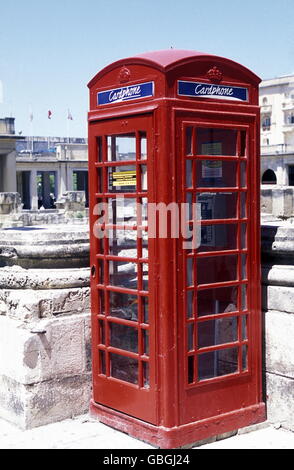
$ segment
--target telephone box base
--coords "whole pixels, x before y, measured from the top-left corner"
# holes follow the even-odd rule
[[[133,437],[146,442],[156,447],[164,449],[171,449],[194,444],[205,439],[239,429],[244,427],[262,422],[266,420],[265,404],[262,403],[225,414],[199,421],[171,428],[167,428],[163,426],[155,426],[97,403],[91,400],[90,407],[90,413],[92,417],[96,417],[99,421],[109,426],[128,434]]]

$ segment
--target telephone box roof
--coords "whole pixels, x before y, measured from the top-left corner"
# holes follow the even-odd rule
[[[236,62],[226,58],[202,52],[190,50],[166,49],[168,50],[160,50],[143,53],[132,57],[121,59],[110,64],[97,73],[88,84],[89,88],[101,77],[115,68],[121,66],[133,64],[144,65],[148,65],[157,69],[163,72],[167,72],[181,65],[185,65],[194,61],[214,60],[229,65],[234,68],[237,68],[247,76],[249,81],[257,84],[262,80],[250,70]]]

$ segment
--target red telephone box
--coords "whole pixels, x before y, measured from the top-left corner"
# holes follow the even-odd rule
[[[93,383],[92,413],[105,423],[162,448],[174,448],[265,420],[265,408],[262,398],[261,369],[261,332],[259,226],[259,138],[258,77],[244,67],[228,59],[191,51],[168,50],[149,53],[115,62],[98,73],[90,82],[89,143],[89,176],[90,198]]]

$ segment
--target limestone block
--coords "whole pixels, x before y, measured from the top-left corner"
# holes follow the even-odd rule
[[[270,311],[265,314],[265,322],[266,366],[267,372],[285,376],[294,380],[294,315],[282,312],[274,311]]]
[[[4,376],[8,379],[20,383],[24,382],[25,374],[25,369],[23,364],[24,352],[24,346],[31,336],[32,336],[28,330],[24,328],[22,323],[18,321],[12,320],[6,317],[2,316],[0,318],[0,376]],[[0,394],[1,390],[1,384],[0,387]]]
[[[268,421],[272,423],[279,423],[284,427],[293,431],[294,431],[294,409],[293,405],[294,389],[294,380],[290,378],[277,375],[271,373],[266,373],[267,411]]]
[[[44,322],[42,322],[42,329],[47,332],[43,334],[34,334],[28,339],[24,345],[23,365],[25,372],[23,383],[27,384],[41,382],[60,377],[68,377],[85,373],[87,368],[87,360],[85,346],[86,341],[85,336],[85,320],[88,315],[75,315],[68,318],[66,317]]]
[[[20,428],[25,429],[25,405],[23,393],[24,386],[20,383],[10,378],[0,374],[0,416],[1,418],[11,422],[17,424]]]
[[[88,312],[90,309],[90,288],[86,287],[79,288],[35,290],[23,289],[4,289],[0,290],[0,313],[9,317],[27,322],[41,318],[53,317],[62,314],[68,314],[80,312]]]
[[[88,374],[70,377],[61,378],[30,385],[23,385],[8,378],[0,375],[0,416],[23,429],[29,429],[73,417],[87,412],[89,405],[91,393],[91,374]]]
[[[0,374],[25,385],[51,380],[57,378],[84,374],[91,370],[90,366],[89,347],[90,342],[89,321],[90,314],[82,314],[66,317],[59,317],[53,320],[47,320],[29,325],[25,329],[22,323],[5,317],[0,317]],[[32,333],[32,331],[42,331],[45,333]]]
[[[271,214],[272,212],[272,190],[270,189],[263,189],[262,187],[261,192],[261,212],[263,213],[267,213]]]
[[[294,313],[294,287],[273,286],[264,286],[263,291],[263,306],[264,310],[275,310],[279,311],[284,312]]]
[[[4,316],[0,317],[0,417],[13,422],[24,429],[64,419],[86,412],[89,405],[91,385],[90,330],[90,314],[78,314],[67,316],[61,316],[51,319],[45,319],[26,324]]]

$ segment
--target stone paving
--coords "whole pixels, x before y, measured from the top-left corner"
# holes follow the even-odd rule
[[[3,420],[0,420],[0,449],[119,449],[146,449],[155,450],[153,446],[126,435],[92,419],[87,415],[83,415],[78,417],[24,431],[17,428],[13,425]],[[242,430],[237,435],[213,442],[202,444],[198,449],[294,449],[294,433],[280,428],[276,428],[265,423],[264,424]]]

